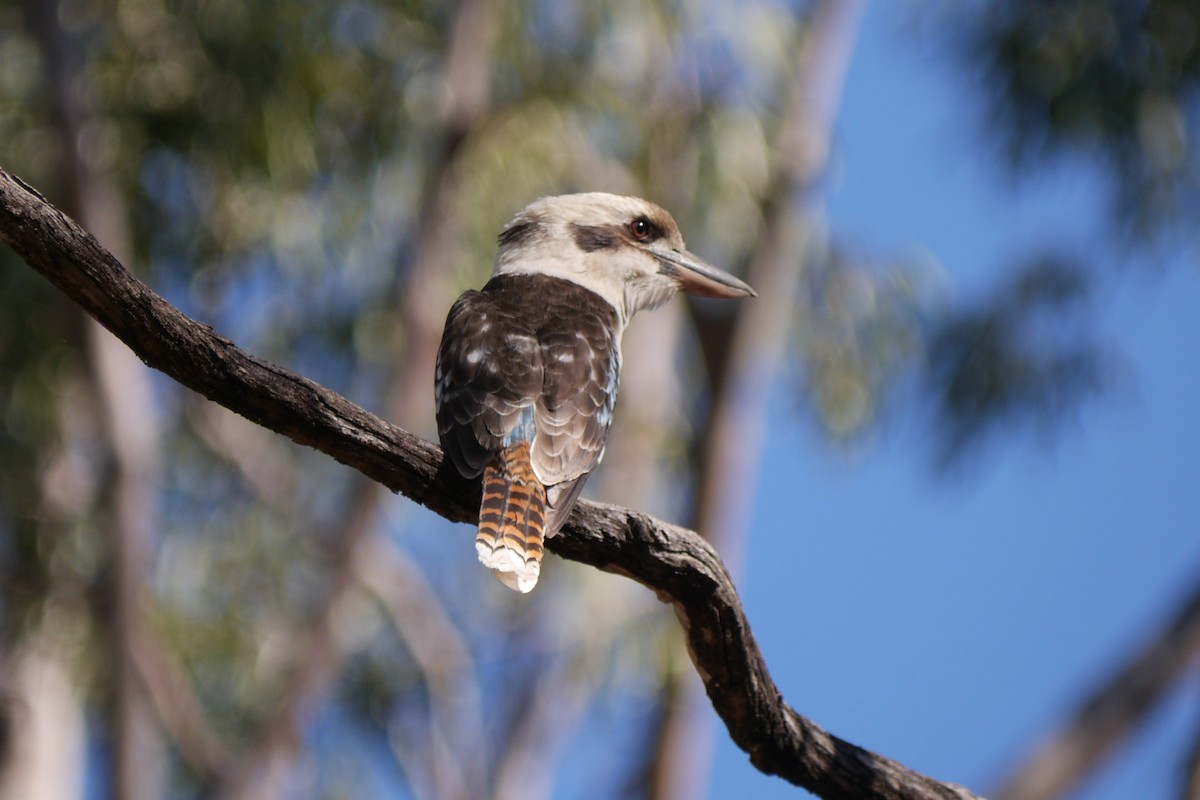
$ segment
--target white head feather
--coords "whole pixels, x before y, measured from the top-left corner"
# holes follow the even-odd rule
[[[670,214],[656,204],[640,198],[602,193],[584,193],[541,198],[523,209],[503,231],[492,275],[521,274],[549,275],[571,281],[599,295],[616,309],[622,326],[639,310],[656,307],[680,290],[713,296],[754,295],[749,286],[687,252],[680,231]]]

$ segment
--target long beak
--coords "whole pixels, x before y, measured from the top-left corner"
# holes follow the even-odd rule
[[[650,252],[660,261],[660,272],[676,279],[682,291],[698,296],[726,298],[745,296],[757,296],[755,291],[747,284],[730,274],[717,268],[685,250],[667,249],[651,249]]]

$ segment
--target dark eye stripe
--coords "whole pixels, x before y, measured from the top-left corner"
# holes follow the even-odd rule
[[[610,228],[583,225],[572,223],[571,228],[572,234],[578,247],[585,252],[594,252],[598,250],[612,248],[616,246],[619,240]]]

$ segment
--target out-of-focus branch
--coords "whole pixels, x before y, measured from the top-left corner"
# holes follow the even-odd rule
[[[424,766],[431,771],[435,797],[469,799],[484,794],[483,771],[486,756],[482,738],[483,716],[480,692],[469,648],[418,567],[399,549],[382,536],[372,536],[367,539],[356,560],[354,573],[356,581],[376,597],[428,681],[430,700],[430,735],[433,762]]]
[[[810,189],[826,163],[834,120],[863,5],[862,0],[821,0],[806,29],[778,136],[775,173],[764,207],[764,225],[745,277],[760,295],[755,302],[735,309],[732,325],[715,348],[710,336],[707,357],[712,388],[712,408],[703,437],[693,525],[718,547],[735,575],[740,572],[773,381],[780,369],[815,220]],[[652,779],[655,800],[700,796],[713,734],[702,713],[702,701],[686,682],[674,685],[659,737],[659,752]]]
[[[738,307],[728,342],[716,359],[713,409],[706,432],[695,524],[739,570],[766,422],[766,410],[773,381],[780,369],[814,222],[810,188],[825,166],[837,104],[863,6],[862,0],[823,0],[817,7],[803,41],[797,75],[788,98],[778,139],[776,174],[764,207],[764,226],[745,277],[759,294],[754,303]]]
[[[456,213],[460,189],[453,167],[465,138],[484,119],[490,103],[490,78],[500,19],[500,0],[464,0],[458,10],[448,51],[444,83],[447,101],[443,114],[443,130],[426,170],[423,204],[417,219],[418,233],[414,256],[400,300],[403,315],[404,337],[400,368],[392,372],[390,416],[403,426],[416,430],[434,418],[430,385],[445,312],[454,298],[451,271],[446,269],[454,243],[461,235],[461,214]]]
[[[365,495],[365,486],[359,485],[359,491],[348,501],[326,601],[308,625],[296,654],[295,665],[286,689],[267,720],[258,732],[256,740],[225,770],[216,796],[230,800],[244,800],[281,796],[290,764],[300,741],[300,727],[317,706],[336,676],[341,651],[338,632],[344,626],[342,617],[349,589],[353,582],[352,573],[357,551],[373,518],[373,504]]]
[[[211,452],[234,468],[241,479],[253,490],[256,495],[277,508],[287,508],[292,500],[292,493],[295,483],[295,463],[278,440],[251,423],[219,406],[194,397],[187,403],[185,414],[193,429]]]
[[[1185,778],[1180,796],[1184,800],[1200,800],[1200,727],[1194,734],[1187,760]]]
[[[25,184],[0,169],[0,240],[134,350],[146,363],[192,389],[266,427],[328,455],[451,520],[476,522],[480,489],[447,469],[441,449],[371,414],[332,391],[283,368],[246,353],[205,325],[188,318],[132,275],[94,239]],[[549,541],[551,549],[562,556],[637,580],[674,607],[686,634],[691,655],[714,706],[735,741],[762,772],[777,775],[826,798],[972,798],[964,788],[940,783],[835,737],[798,714],[782,700],[751,633],[733,583],[714,548],[694,532],[658,521],[636,511],[582,501],[572,514],[563,534]]]
[[[537,687],[530,693],[526,704],[506,735],[506,748],[498,767],[494,785],[493,800],[548,800],[552,795],[554,770],[586,710],[592,693],[590,688],[579,676],[571,675],[568,667],[557,667],[539,673]]]
[[[1200,657],[1200,586],[1200,582],[1162,630],[1083,702],[1062,727],[1012,769],[995,794],[996,800],[1046,800],[1062,796],[1080,781],[1133,732],[1171,687]]]
[[[136,637],[132,644],[132,655],[138,679],[148,695],[159,723],[168,734],[180,756],[202,781],[210,780],[220,773],[229,759],[230,754],[224,743],[217,737],[185,671],[168,645],[151,625],[142,624],[136,632]]]

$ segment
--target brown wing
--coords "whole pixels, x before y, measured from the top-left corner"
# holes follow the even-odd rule
[[[532,408],[542,388],[542,369],[536,332],[499,306],[487,293],[471,291],[464,294],[453,305],[448,316],[437,358],[435,396],[439,438],[459,473],[468,478],[477,477],[508,440],[521,438],[519,427],[532,428]]]
[[[620,359],[615,327],[605,313],[606,307],[597,310],[576,307],[575,312],[547,321],[539,335],[544,374],[543,388],[536,405],[535,420],[537,434],[532,455],[533,469],[549,488],[547,500],[551,508],[546,533],[551,536],[565,521],[587,475],[601,460],[616,398]]]

